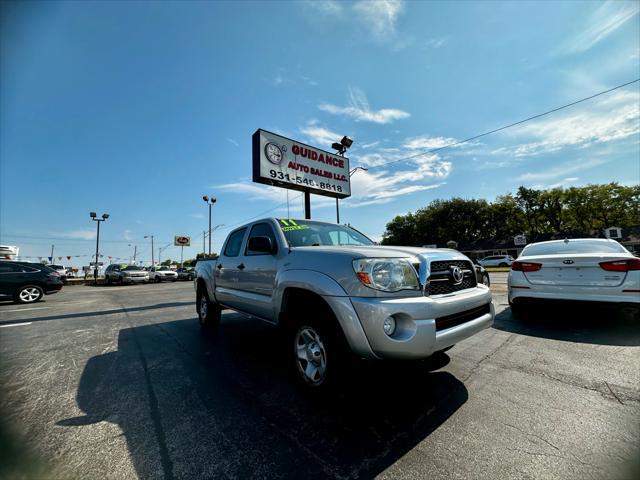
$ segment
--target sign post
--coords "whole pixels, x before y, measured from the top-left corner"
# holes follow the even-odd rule
[[[174,238],[174,246],[180,246],[181,248],[180,266],[182,267],[183,265],[183,250],[185,246],[191,246],[191,237],[187,236],[183,236],[177,235]]]
[[[311,219],[310,193],[341,199],[351,196],[348,158],[310,146],[298,141],[284,137],[259,128],[252,136],[253,180],[255,182],[303,192],[305,203],[305,219]]]

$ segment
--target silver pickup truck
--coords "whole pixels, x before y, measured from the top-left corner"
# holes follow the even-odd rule
[[[290,337],[290,357],[299,381],[312,388],[324,388],[334,382],[341,369],[341,364],[350,354],[369,359],[423,359],[444,350],[492,325],[495,316],[489,287],[477,282],[473,264],[467,257],[454,250],[388,246],[379,246],[358,231],[348,226],[314,221],[270,218],[256,221],[236,229],[228,235],[218,259],[198,262],[194,282],[197,295],[196,309],[203,329],[216,328],[221,318],[221,311],[228,308],[280,326]]]

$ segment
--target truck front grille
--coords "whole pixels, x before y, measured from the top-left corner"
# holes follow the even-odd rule
[[[435,261],[430,264],[430,274],[425,292],[426,295],[435,295],[448,294],[467,289],[477,287],[477,283],[474,266],[468,261],[462,260],[451,260],[449,261]],[[463,270],[463,278],[462,282],[456,284],[451,273],[451,267],[455,266]]]
[[[484,315],[490,313],[490,304],[488,303],[480,307],[435,319],[436,327],[436,331],[444,330],[471,321]]]

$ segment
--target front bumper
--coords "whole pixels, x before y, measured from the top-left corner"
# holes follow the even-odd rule
[[[122,282],[125,283],[144,283],[149,281],[149,277],[143,276],[139,276],[141,277],[122,277]]]
[[[478,287],[448,295],[391,299],[377,298],[350,298],[362,326],[372,352],[379,358],[414,359],[426,358],[436,352],[451,346],[491,326],[495,315],[490,290],[482,284]],[[479,311],[483,312],[449,328],[436,326],[436,319],[450,318],[467,311]],[[396,320],[396,330],[392,336],[385,335],[382,322],[390,315]]]

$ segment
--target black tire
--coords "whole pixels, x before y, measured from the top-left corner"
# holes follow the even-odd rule
[[[198,320],[203,331],[212,331],[217,329],[221,320],[221,313],[222,309],[215,303],[210,301],[205,288],[198,288],[197,305]]]
[[[156,276],[155,279],[155,283],[161,283],[162,280],[161,280],[160,276]]]
[[[44,292],[40,286],[36,285],[24,285],[19,288],[16,292],[14,298],[15,302],[18,303],[25,304],[34,303],[42,299]]]
[[[301,386],[310,392],[319,393],[331,391],[338,387],[346,377],[345,373],[348,371],[351,358],[346,340],[339,325],[332,312],[326,308],[311,308],[312,314],[306,311],[301,319],[296,319],[294,311],[288,338],[288,342],[294,374],[297,384]],[[318,341],[315,347],[307,342],[310,340],[309,334]]]
[[[525,310],[523,309],[524,305],[520,304],[516,304],[510,301],[509,300],[509,304],[511,311],[512,317],[515,319],[519,319],[523,318]]]
[[[507,267],[510,265],[506,264],[508,263],[502,262],[497,266],[502,267]]]

